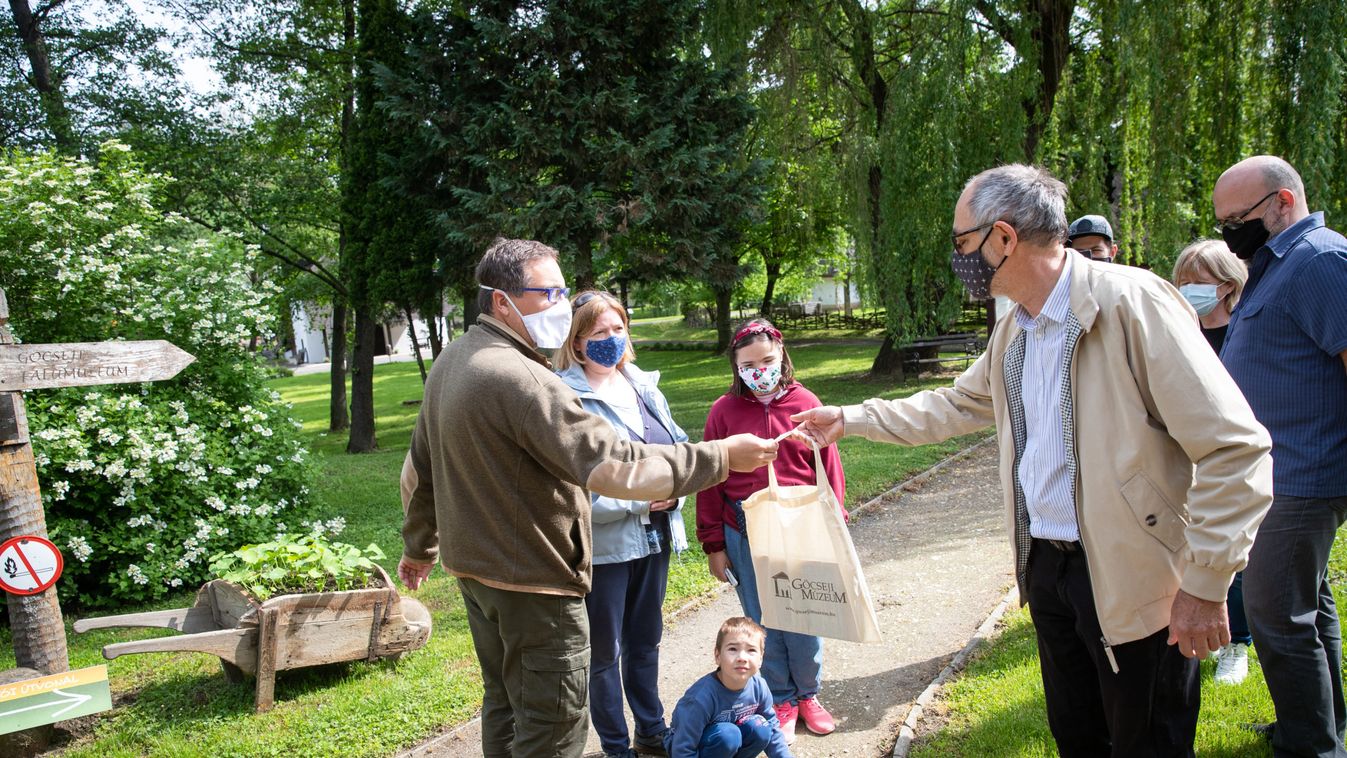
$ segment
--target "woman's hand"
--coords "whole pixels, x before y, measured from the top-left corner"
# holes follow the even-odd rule
[[[710,573],[721,582],[728,582],[725,571],[731,564],[725,551],[717,551],[707,555]]]
[[[670,499],[668,500],[664,500],[650,501],[649,506],[649,512],[658,512],[670,510],[677,506],[678,501],[675,499]]]

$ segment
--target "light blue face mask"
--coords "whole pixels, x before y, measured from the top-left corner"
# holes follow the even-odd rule
[[[1199,316],[1205,316],[1212,312],[1220,301],[1217,292],[1218,284],[1188,284],[1179,288],[1180,292],[1195,310]]]

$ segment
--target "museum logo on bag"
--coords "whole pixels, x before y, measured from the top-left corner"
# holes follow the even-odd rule
[[[804,577],[791,577],[784,570],[772,576],[776,597],[789,600],[798,597],[803,600],[847,604],[846,591],[839,588],[837,583],[832,581],[820,581]]]

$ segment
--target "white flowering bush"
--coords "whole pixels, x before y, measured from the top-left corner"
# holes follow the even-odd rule
[[[64,600],[92,606],[153,599],[175,588],[207,580],[209,555],[273,537],[285,518],[300,523],[309,513],[307,452],[285,402],[264,384],[265,372],[247,346],[269,332],[275,287],[255,277],[257,251],[232,238],[211,234],[155,207],[166,180],[142,170],[124,146],[108,143],[96,162],[10,152],[0,163],[0,283],[6,290],[16,339],[31,343],[165,338],[198,358],[175,379],[163,382],[25,392],[31,436],[50,534],[68,558],[60,589]]]

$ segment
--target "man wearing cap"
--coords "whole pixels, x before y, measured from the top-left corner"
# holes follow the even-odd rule
[[[1068,230],[1068,245],[1082,255],[1096,261],[1105,262],[1112,262],[1118,253],[1118,247],[1114,242],[1113,232],[1107,219],[1099,215],[1085,215],[1071,223]]]

